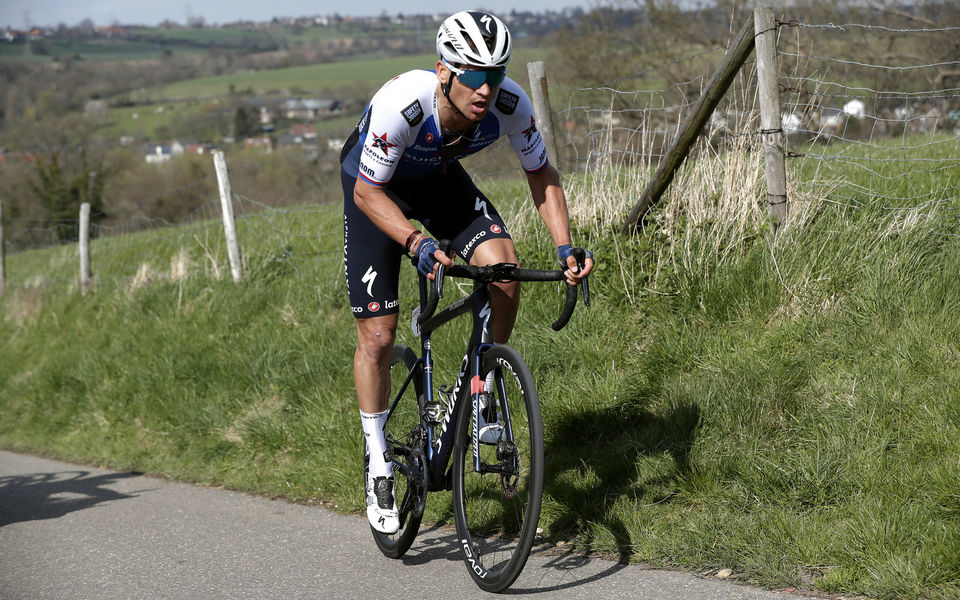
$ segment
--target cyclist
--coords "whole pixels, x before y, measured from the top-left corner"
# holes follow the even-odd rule
[[[499,213],[474,183],[457,160],[480,150],[506,134],[526,174],[534,203],[550,233],[570,284],[578,284],[594,267],[590,253],[581,271],[572,255],[567,207],[558,172],[549,162],[529,98],[519,85],[505,76],[513,41],[502,20],[486,12],[462,11],[447,18],[439,28],[436,45],[439,57],[433,70],[416,70],[399,75],[381,87],[371,100],[341,153],[341,177],[344,196],[344,257],[349,296],[359,335],[354,360],[354,377],[369,461],[366,489],[368,518],[374,529],[394,534],[399,528],[392,469],[385,454],[383,424],[386,418],[389,386],[389,358],[398,325],[398,281],[401,256],[406,252],[416,257],[419,271],[431,278],[438,262],[451,267],[454,258],[439,251],[436,239],[452,239],[455,252],[471,264],[518,263],[514,244]],[[496,343],[508,342],[520,303],[518,282],[491,285],[491,327]],[[430,234],[421,232],[409,219],[417,219]]]

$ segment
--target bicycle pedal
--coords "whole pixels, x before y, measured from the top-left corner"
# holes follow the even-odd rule
[[[438,425],[442,422],[445,412],[445,406],[439,402],[427,402],[424,406],[424,416],[426,421],[431,425]]]

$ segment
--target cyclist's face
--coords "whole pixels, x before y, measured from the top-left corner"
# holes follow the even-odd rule
[[[450,89],[450,101],[455,104],[458,110],[474,122],[479,122],[485,117],[496,92],[500,84],[499,80],[494,87],[484,78],[475,78],[469,75],[463,78],[476,84],[482,81],[477,89],[467,85],[441,61],[437,62],[437,72],[441,82],[446,83],[453,76]]]

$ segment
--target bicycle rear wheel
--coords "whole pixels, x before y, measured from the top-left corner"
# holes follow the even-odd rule
[[[510,586],[520,574],[528,558],[539,521],[543,482],[543,429],[537,393],[529,369],[518,353],[510,347],[497,345],[485,352],[481,359],[481,380],[493,370],[497,384],[495,396],[500,423],[506,425],[497,444],[480,443],[476,448],[482,465],[479,471],[475,469],[473,435],[475,417],[472,402],[465,403],[457,422],[453,469],[453,493],[454,517],[460,546],[469,572],[480,589],[497,593]]]
[[[400,399],[385,425],[387,448],[393,458],[394,465],[395,493],[400,516],[400,530],[394,534],[384,534],[371,527],[375,542],[384,555],[391,558],[400,558],[410,548],[420,526],[427,495],[425,442],[424,433],[420,423],[420,397],[422,393],[422,380],[420,376],[420,367],[416,367],[412,381],[407,379],[417,363],[417,357],[408,346],[395,345],[390,356],[390,401],[392,405],[405,382],[406,386]]]

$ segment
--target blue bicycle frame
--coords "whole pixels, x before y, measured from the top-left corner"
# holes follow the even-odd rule
[[[418,361],[423,373],[423,391],[425,399],[433,398],[434,391],[433,378],[433,359],[431,343],[431,333],[443,325],[468,312],[473,315],[473,327],[451,396],[451,403],[446,409],[438,438],[432,427],[426,427],[427,435],[428,491],[445,490],[447,465],[452,454],[455,425],[462,406],[461,400],[466,398],[465,385],[469,382],[474,411],[479,416],[479,396],[484,383],[480,378],[480,360],[482,353],[494,345],[489,325],[490,309],[490,295],[485,285],[475,284],[473,293],[453,303],[420,324],[421,356]],[[425,305],[428,285],[426,278],[420,278],[421,306]],[[474,418],[474,465],[478,472],[481,468],[476,447],[477,433]],[[509,431],[509,416],[507,407],[502,407],[505,424]]]

